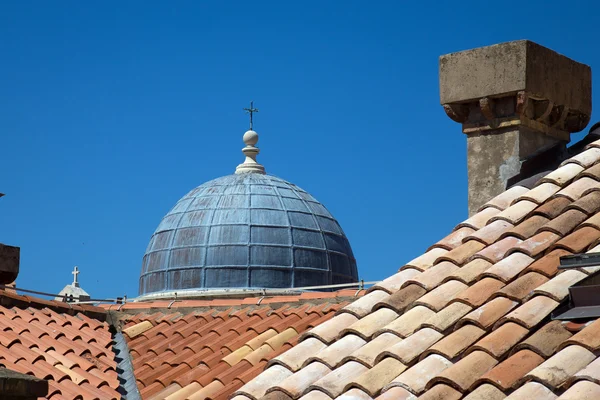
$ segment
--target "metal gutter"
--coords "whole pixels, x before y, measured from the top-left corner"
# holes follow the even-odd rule
[[[122,396],[122,399],[129,400],[142,400],[141,396],[137,386],[134,370],[126,340],[121,332],[116,332],[113,336],[114,345],[113,346],[113,351],[115,354],[115,360],[117,363],[117,371],[120,384],[118,391]]]

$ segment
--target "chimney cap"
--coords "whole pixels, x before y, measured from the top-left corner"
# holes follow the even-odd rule
[[[554,51],[528,40],[519,40],[443,55],[439,61],[440,95],[441,104],[464,104],[484,98],[499,98],[524,92],[532,99],[550,101],[556,106],[565,107],[572,114],[577,114],[584,123],[568,130],[573,133],[584,128],[591,114],[591,67],[575,61]]]

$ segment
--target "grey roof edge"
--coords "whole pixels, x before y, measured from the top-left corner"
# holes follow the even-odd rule
[[[228,298],[261,297],[259,296],[276,296],[299,295],[305,292],[326,291],[356,288],[358,291],[379,283],[379,281],[359,281],[354,283],[316,286],[296,288],[228,288],[206,289],[187,289],[171,290],[160,292],[155,292],[142,295],[128,301],[131,302],[142,302],[160,300],[171,300],[174,302],[178,300],[199,299]]]
[[[121,332],[117,331],[113,336],[114,345],[113,346],[113,352],[115,355],[115,359],[117,362],[117,371],[120,384],[118,390],[124,400],[142,400],[136,381],[135,374],[126,340]]]

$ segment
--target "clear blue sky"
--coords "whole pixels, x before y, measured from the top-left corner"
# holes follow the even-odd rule
[[[182,195],[209,179],[232,173],[241,160],[241,137],[248,124],[242,110],[252,98],[260,110],[254,127],[261,135],[261,161],[269,172],[299,185],[325,204],[340,222],[352,244],[362,279],[382,280],[445,235],[467,216],[466,143],[459,125],[447,118],[438,102],[438,55],[515,39],[530,39],[599,69],[597,16],[600,8],[596,2],[532,1],[512,3],[464,2],[251,1],[125,2],[5,2],[0,3],[0,133],[2,141],[0,191],[8,194],[0,200],[0,242],[22,247],[19,286],[56,293],[70,281],[73,265],[80,266],[82,286],[95,297],[136,296],[141,262],[148,240],[162,217]]]

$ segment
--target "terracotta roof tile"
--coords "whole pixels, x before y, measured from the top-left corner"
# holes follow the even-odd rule
[[[435,311],[439,311],[443,308],[460,293],[464,291],[468,286],[461,282],[456,280],[450,280],[424,295],[414,302],[415,305],[423,305]]]
[[[522,240],[525,240],[534,235],[537,231],[540,228],[550,221],[549,219],[544,216],[540,215],[533,215],[526,219],[511,229],[507,230],[501,237],[512,236],[516,237]]]
[[[558,396],[554,394],[551,390],[545,387],[544,385],[537,382],[530,382],[525,384],[518,389],[507,397],[505,398],[508,400],[529,400],[533,399],[540,400],[555,400]]]
[[[499,290],[495,295],[506,297],[514,301],[520,302],[531,294],[535,289],[549,281],[547,277],[536,272],[527,272]]]
[[[477,230],[483,228],[488,222],[491,218],[495,216],[502,211],[498,209],[493,207],[487,207],[472,216],[458,225],[457,228],[466,227],[473,228],[471,229]]]
[[[361,363],[367,367],[371,368],[375,363],[376,357],[388,348],[402,341],[402,339],[396,335],[391,333],[382,333],[360,348],[356,350],[351,354],[343,359],[342,362],[353,361]]]
[[[586,348],[591,351],[595,351],[600,349],[600,320],[596,320],[574,335],[567,340],[562,341],[564,342],[558,348],[563,348],[572,344],[581,346]]]
[[[443,280],[459,270],[459,267],[448,261],[442,261],[436,265],[406,281],[403,286],[407,286],[410,284],[416,284],[428,290],[432,289],[439,285]]]
[[[398,386],[406,389],[416,395],[421,394],[425,389],[426,384],[434,377],[436,376],[452,365],[452,363],[445,358],[437,354],[433,354],[428,356],[392,380],[389,385],[386,386],[387,389]]]
[[[571,384],[579,380],[588,380],[596,383],[600,383],[600,358],[597,358],[589,364],[570,378],[569,377],[568,383]]]
[[[481,376],[493,368],[498,362],[487,353],[480,351],[474,351],[469,354],[453,365],[439,374],[429,382],[429,387],[437,383],[443,383],[448,385],[461,392],[466,392],[477,380]]]
[[[421,400],[425,399],[426,400],[439,400],[446,399],[453,400],[461,398],[461,393],[453,388],[447,385],[443,384],[437,384],[422,395],[417,399]]]
[[[531,257],[535,258],[544,252],[557,241],[560,239],[560,235],[554,233],[549,231],[544,231],[539,233],[538,233],[522,242],[518,243],[512,248],[508,250],[508,254],[516,252],[521,252]]]
[[[425,357],[431,354],[437,354],[449,359],[453,359],[466,350],[470,345],[474,343],[485,334],[484,330],[476,326],[468,324],[463,326],[437,342],[424,352],[423,353],[422,357]]]
[[[353,388],[357,388],[374,397],[380,392],[382,388],[403,372],[407,367],[401,362],[393,358],[385,358],[369,370],[367,370],[351,382],[347,384],[343,391],[351,390]]]
[[[450,251],[440,256],[436,259],[436,263],[444,261],[448,261],[460,266],[466,263],[470,258],[472,256],[487,246],[479,241],[474,240],[470,240]]]
[[[427,319],[422,323],[421,327],[425,327],[432,328],[438,331],[443,332],[451,326],[462,317],[471,311],[472,307],[466,304],[457,302],[448,305]]]
[[[312,390],[307,393],[301,397],[299,398],[302,400],[331,400],[332,398],[325,393],[318,390]]]
[[[342,313],[337,315],[329,320],[313,328],[301,336],[301,340],[302,340],[308,337],[315,337],[324,343],[328,344],[335,340],[341,331],[359,320],[357,317],[348,313]]]
[[[548,200],[553,195],[561,189],[561,186],[555,184],[550,182],[546,182],[539,185],[520,196],[514,201],[524,200],[528,200],[538,204],[542,204]]]
[[[503,210],[509,206],[517,199],[529,191],[526,187],[516,185],[503,192],[487,202],[485,204],[481,209],[484,209],[488,207],[493,207],[498,209]]]
[[[391,322],[398,317],[398,314],[393,310],[386,308],[381,308],[366,316],[357,321],[343,330],[342,329],[341,335],[350,334],[355,334],[368,341],[373,335],[376,332]]]
[[[546,317],[553,310],[557,307],[559,303],[549,297],[543,296],[536,296],[529,300],[502,319],[502,321],[512,321],[518,323],[523,326],[530,329],[532,328]],[[493,300],[498,300],[498,298]]]
[[[575,384],[559,397],[560,400],[592,399],[600,397],[600,387],[597,383],[585,381],[580,381]]]
[[[406,307],[411,304],[417,299],[421,297],[426,293],[425,289],[418,285],[413,284],[403,288],[389,297],[379,303],[375,305],[375,309],[383,307],[389,308],[399,313],[403,312]]]
[[[453,279],[458,280],[466,284],[469,284],[474,281],[485,271],[490,268],[493,264],[490,262],[480,258],[479,259],[475,259],[463,266],[455,273],[451,275],[449,279]]]
[[[596,164],[592,166],[583,171],[579,176],[580,177],[588,177],[600,181],[600,164]]]
[[[510,206],[490,219],[490,223],[497,220],[503,220],[515,225],[521,221],[531,212],[539,205],[534,202],[527,200],[520,200]]]
[[[537,233],[541,232],[546,231],[552,232],[560,236],[564,236],[566,235],[587,218],[587,215],[581,211],[575,209],[571,209],[562,213],[558,216],[539,228]]]
[[[280,391],[273,391],[268,393],[260,399],[264,400],[293,400],[293,398],[286,394]],[[229,397],[225,396],[226,397],[217,397],[217,393],[213,398],[215,400],[229,400]],[[242,396],[235,396],[236,399]],[[247,399],[247,397],[243,396],[244,399]],[[165,399],[168,400],[170,399]]]
[[[539,215],[544,217],[550,220],[558,216],[571,204],[572,204],[571,200],[565,197],[557,197],[545,203],[534,210],[533,215]]]
[[[585,149],[592,148],[596,148],[600,147],[600,140],[596,140],[586,145]]]
[[[317,354],[327,346],[327,345],[318,339],[313,337],[304,340],[290,350],[274,358],[268,365],[278,364],[282,365],[295,372],[295,371],[299,370],[306,360],[310,357]]]
[[[495,278],[503,282],[509,282],[534,261],[534,259],[522,253],[517,252],[512,254],[501,260],[484,272],[483,276],[487,276]]]
[[[530,332],[522,326],[509,322],[502,325],[480,340],[472,346],[472,350],[481,350],[486,352],[497,359],[501,358],[508,352],[522,339]]]
[[[264,345],[255,350],[243,357],[243,360],[248,361],[252,366],[258,365],[262,361],[266,359],[269,355],[273,353],[276,349],[271,346],[265,343]]]
[[[376,400],[415,400],[416,398],[414,395],[405,389],[400,387],[393,387],[376,397]]]
[[[354,302],[342,308],[342,311],[350,313],[354,315],[358,318],[360,318],[368,314],[372,311],[374,305],[388,298],[391,295],[385,291],[381,290],[376,290],[367,294],[361,298]]]
[[[269,329],[245,342],[245,345],[254,350],[258,349],[261,346],[266,342],[266,340],[270,339],[278,334],[279,333],[275,330],[273,329]],[[243,345],[242,348],[244,347]]]
[[[448,252],[447,250],[439,248],[433,248],[422,255],[414,259],[406,264],[406,266],[414,267],[416,269],[423,271],[431,267],[434,263],[434,261]]]
[[[542,182],[551,182],[560,186],[564,186],[570,182],[574,178],[582,172],[585,168],[575,163],[566,163],[546,176],[539,181]]]
[[[440,333],[430,328],[423,328],[407,338],[396,344],[390,347],[385,351],[379,354],[376,359],[376,363],[380,360],[387,357],[394,357],[406,365],[408,365],[427,349],[444,336]]]
[[[235,392],[233,396],[240,394],[256,400],[260,399],[266,392],[268,388],[281,382],[285,379],[292,375],[292,372],[282,366],[276,365],[269,368],[262,374],[253,379],[242,387],[239,391]]]
[[[570,163],[574,163],[584,168],[588,168],[597,162],[600,158],[600,150],[594,147],[590,147],[584,151],[568,159],[561,163],[561,167]]]
[[[300,323],[296,324],[293,324],[292,327],[286,329],[273,337],[266,340],[265,344],[269,345],[271,348],[276,349],[280,348],[286,342],[298,336],[299,332],[294,328],[301,325]],[[312,317],[308,316],[305,318],[309,319]],[[313,319],[317,316],[312,316]]]
[[[573,254],[563,249],[558,249],[550,252],[533,263],[525,271],[534,271],[544,275],[550,277],[554,276],[558,271],[558,267],[560,263],[560,257]]]
[[[307,359],[304,364],[306,366],[314,361],[322,363],[331,369],[333,369],[346,357],[366,344],[366,341],[358,336],[350,334],[345,336],[331,345],[325,348],[315,355]]]
[[[279,391],[283,392],[292,398],[299,398],[309,386],[317,381],[322,377],[330,373],[331,369],[324,364],[317,362],[312,362],[304,368],[269,388],[267,392]]]
[[[509,299],[501,297],[498,297],[494,299],[474,310],[462,318],[459,322],[459,324],[470,323],[474,324],[485,330],[490,327],[503,316],[516,307],[517,307],[518,303]]]
[[[506,398],[506,395],[499,389],[492,385],[488,384],[482,384],[463,399],[468,400],[502,400]]]
[[[210,383],[206,386],[201,389],[188,397],[189,400],[203,400],[207,398],[211,398],[215,394],[225,387],[221,382],[215,380]]]
[[[527,374],[525,378],[530,380],[534,380],[544,384],[548,387],[555,388],[561,385],[570,377],[585,367],[595,359],[595,355],[583,347],[573,345],[563,349]]]
[[[326,375],[310,386],[307,390],[318,390],[323,392],[330,396],[332,399],[335,398],[344,392],[346,385],[352,382],[369,369],[363,365],[353,361],[349,361],[333,371]]]
[[[594,214],[594,215],[585,220],[582,224],[582,226],[592,227],[598,229],[600,229],[600,218],[599,214]]]
[[[585,214],[590,215],[595,214],[600,208],[600,191],[594,191],[592,192],[581,197],[581,198],[569,205],[567,209],[575,209],[585,213]],[[595,165],[592,169],[596,170],[600,173],[600,164]]]
[[[451,250],[462,244],[464,238],[475,232],[475,229],[468,227],[461,227],[451,233],[444,238],[439,241],[429,249],[437,247],[447,250]]]
[[[366,393],[359,389],[354,388],[356,389],[351,389],[337,398],[337,400],[372,400],[372,398]]]
[[[476,231],[472,234],[466,237],[464,241],[472,240],[476,240],[486,245],[494,243],[501,235],[509,230],[515,226],[509,222],[502,220],[497,220],[492,222],[484,227]]]
[[[382,289],[392,294],[399,290],[407,280],[411,279],[422,273],[416,269],[410,268],[402,268],[399,272],[380,282],[372,288],[373,290]]]
[[[506,391],[517,386],[522,377],[539,365],[543,363],[544,359],[536,353],[529,350],[521,350],[503,361],[481,377],[477,382],[482,383],[486,382],[495,386],[504,391]]]
[[[532,295],[540,294],[551,298],[559,302],[568,296],[568,288],[588,276],[584,273],[576,270],[568,270],[556,276],[545,283],[537,287],[532,293]]]
[[[584,195],[585,192],[591,188],[600,188],[600,183],[597,181],[588,177],[583,177],[574,181],[566,187],[557,193],[556,196],[563,196],[568,198],[573,201],[577,200]]]
[[[523,242],[519,239],[511,236],[510,237],[506,237],[495,243],[491,245],[486,247],[474,255],[474,258],[482,258],[492,263],[496,263],[506,256],[508,251],[513,249],[518,248],[521,243],[526,243],[527,241]]]
[[[484,278],[482,279],[466,289],[457,296],[454,301],[458,301],[473,307],[478,307],[484,303],[496,292],[505,285],[503,282],[492,278]]]
[[[589,323],[589,321],[582,320],[580,321],[564,321],[563,324],[564,328],[568,331],[574,334],[584,329]]]

